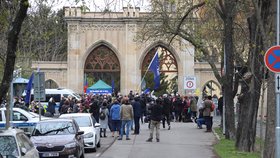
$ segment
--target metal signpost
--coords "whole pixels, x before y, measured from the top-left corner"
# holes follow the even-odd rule
[[[278,158],[280,157],[280,114],[280,55],[279,36],[279,17],[280,9],[279,4],[280,6],[280,0],[277,0],[277,41],[277,45],[270,48],[266,53],[264,57],[264,61],[267,68],[271,71],[275,73],[275,84],[276,102],[276,126],[275,133],[276,140],[275,157]]]
[[[36,72],[34,75],[34,101],[38,101],[39,107],[39,119],[41,122],[41,112],[42,108],[40,102],[40,101],[44,101],[46,100],[45,93],[45,76],[44,72]]]

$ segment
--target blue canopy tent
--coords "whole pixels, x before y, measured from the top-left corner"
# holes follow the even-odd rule
[[[104,81],[100,80],[94,84],[90,87],[87,88],[86,92],[87,94],[91,93],[96,94],[111,94],[112,92],[112,87],[105,83]]]

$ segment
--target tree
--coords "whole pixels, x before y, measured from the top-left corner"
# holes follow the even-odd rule
[[[235,131],[233,98],[237,90],[237,86],[233,88],[233,83],[234,57],[233,37],[234,33],[233,29],[236,8],[235,7],[237,2],[235,0],[219,1],[213,1],[206,3],[206,1],[201,1],[195,4],[191,1],[185,1],[181,0],[175,1],[169,1],[151,0],[151,7],[152,9],[150,15],[142,20],[146,22],[139,32],[139,41],[152,41],[158,38],[164,39],[167,41],[173,42],[178,40],[177,36],[191,43],[196,49],[199,55],[195,57],[199,60],[203,60],[208,62],[212,68],[214,75],[225,90],[225,95],[223,96],[227,99],[226,110],[226,138],[231,139],[235,138]],[[215,64],[216,60],[215,56],[223,54],[223,48],[225,49],[226,55],[226,71],[227,75],[221,76]],[[214,10],[214,18],[210,20],[208,16],[212,14]],[[223,30],[217,33],[221,28]],[[219,14],[221,18],[217,18]],[[198,18],[194,17],[195,14]],[[208,11],[212,12],[209,14]],[[198,9],[203,7],[203,9]]]
[[[7,43],[6,56],[4,70],[4,74],[1,82],[0,89],[0,103],[2,103],[3,99],[6,98],[6,95],[8,91],[10,84],[12,80],[14,68],[15,63],[17,46],[19,33],[20,33],[21,27],[24,20],[27,15],[28,6],[29,6],[28,0],[20,0],[18,6],[16,5],[18,8],[16,11],[15,16],[12,21],[9,25],[9,30],[7,36]],[[7,1],[5,1],[1,3],[5,3]],[[5,17],[8,18],[8,17],[9,16]],[[2,7],[1,10],[3,9]]]
[[[260,47],[263,48],[263,52],[267,50],[269,47],[275,43],[276,21],[275,22],[276,16],[276,7],[274,6],[277,6],[276,1],[272,0],[266,0],[268,1],[260,0],[252,0],[252,1],[254,8],[254,13],[255,21],[253,21],[256,26],[257,27],[259,32],[255,35],[260,37],[256,38],[255,39],[255,40],[259,40],[258,42],[260,43]],[[274,78],[274,73],[270,72],[266,73],[267,71],[265,67],[263,69],[264,74],[267,74],[267,96],[269,96],[269,99],[267,101],[267,116],[266,127],[265,144],[263,153],[262,157],[267,158],[265,157],[274,158],[275,156],[275,138],[276,116],[276,112],[275,114],[276,109],[275,105],[276,105],[276,98],[274,89],[275,85]]]
[[[29,12],[27,20],[23,23],[23,31],[21,34],[21,38],[19,41],[19,54],[24,58],[32,58],[29,60],[50,61],[67,61],[67,31],[66,24],[64,21],[64,14],[63,9],[57,11],[53,11],[51,6],[48,6],[43,3],[45,1],[39,1],[33,9]]]

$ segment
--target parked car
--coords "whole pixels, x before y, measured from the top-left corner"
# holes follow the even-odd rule
[[[88,113],[72,113],[68,114],[63,114],[59,117],[62,118],[74,119],[77,123],[79,127],[83,132],[84,130],[84,142],[85,148],[88,148],[95,152],[97,147],[100,147],[100,124],[96,122],[95,118],[90,114]]]
[[[22,130],[18,129],[13,129],[11,128],[7,130],[0,130],[0,155],[4,158],[39,158],[39,156],[38,152],[31,141],[30,140],[25,134]]]
[[[11,123],[11,126],[16,127],[21,129],[25,132],[27,133],[31,133],[32,132],[35,125],[39,120],[39,115],[37,115],[31,112],[29,112],[20,108],[13,108],[13,119]],[[5,129],[6,121],[6,108],[0,108],[0,129]],[[43,117],[42,115],[41,120],[44,120],[49,119],[51,118]]]
[[[50,120],[46,120],[38,122],[35,127],[31,135],[31,140],[34,144],[39,152],[39,154],[41,158],[46,157],[69,158],[84,158],[84,141],[83,136],[84,132],[80,130],[75,120],[65,119],[52,119]]]

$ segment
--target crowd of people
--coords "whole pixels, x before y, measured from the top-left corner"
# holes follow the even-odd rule
[[[154,130],[156,130],[156,141],[160,142],[159,131],[161,122],[164,129],[167,122],[167,129],[171,130],[171,122],[196,122],[198,129],[202,129],[202,125],[206,125],[206,132],[212,132],[213,116],[221,112],[222,112],[222,103],[219,102],[223,99],[218,99],[216,95],[212,96],[204,96],[202,99],[196,96],[191,95],[182,97],[178,94],[173,95],[165,94],[156,98],[145,94],[133,94],[132,90],[128,95],[122,95],[120,94],[116,96],[106,95],[99,95],[87,94],[83,95],[81,101],[71,97],[62,97],[58,111],[56,110],[57,104],[53,98],[50,98],[47,106],[40,108],[36,102],[32,101],[28,107],[24,105],[18,98],[15,100],[14,107],[17,107],[34,112],[39,113],[39,109],[41,109],[41,114],[50,117],[54,117],[57,112],[60,114],[71,113],[91,113],[97,122],[100,123],[100,137],[108,137],[106,132],[109,128],[112,137],[118,136],[121,141],[125,135],[126,140],[130,140],[129,134],[132,129],[134,135],[140,134],[140,123],[149,123],[150,135],[146,142],[151,142],[153,139]]]

